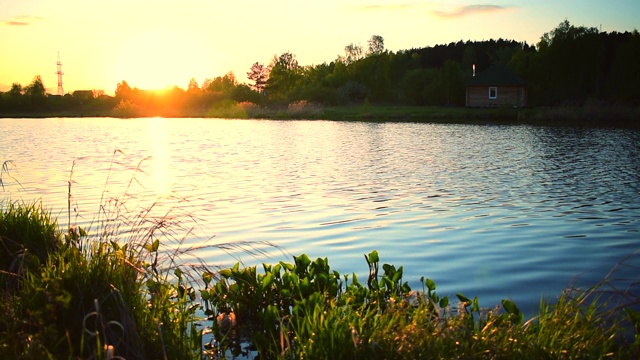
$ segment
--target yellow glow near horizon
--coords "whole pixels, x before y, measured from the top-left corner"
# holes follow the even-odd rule
[[[120,76],[122,80],[126,81],[132,87],[148,90],[160,90],[176,85],[185,89],[191,77],[196,77],[198,73],[206,73],[202,68],[207,66],[201,60],[190,56],[193,52],[193,47],[197,45],[183,33],[158,30],[154,31],[148,30],[131,35],[114,50],[121,55],[114,59],[111,72],[116,76]]]
[[[468,40],[474,41],[503,38],[535,44],[544,33],[552,30],[566,18],[574,25],[601,26],[603,31],[630,31],[636,27],[640,4],[637,0],[619,0],[614,7],[594,0],[586,0],[578,6],[572,2],[525,2],[514,4],[500,0],[488,5],[480,5],[472,1],[399,3],[368,1],[342,2],[334,0],[300,3],[292,0],[253,2],[246,0],[223,2],[188,0],[177,2],[143,0],[137,1],[113,0],[109,2],[93,2],[74,0],[59,2],[0,0],[0,91],[7,91],[14,81],[26,85],[37,75],[41,75],[47,90],[56,93],[56,53],[60,52],[63,65],[65,91],[100,89],[112,96],[117,83],[124,80],[131,86],[146,90],[161,89],[175,85],[185,89],[192,77],[200,84],[207,78],[214,78],[232,71],[240,82],[248,82],[245,74],[256,61],[267,65],[274,56],[288,51],[295,55],[300,65],[315,65],[335,60],[347,44],[353,43],[365,46],[372,35],[381,35],[385,40],[385,48],[392,52]]]

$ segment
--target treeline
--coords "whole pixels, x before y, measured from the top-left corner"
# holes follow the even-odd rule
[[[324,105],[339,105],[364,103],[392,105],[439,106],[464,106],[465,84],[473,75],[472,66],[479,73],[494,65],[505,65],[528,82],[529,104],[533,106],[578,106],[592,100],[611,105],[628,106],[640,106],[640,67],[636,64],[640,56],[640,35],[637,30],[630,32],[602,32],[593,27],[573,26],[566,19],[550,32],[544,34],[536,46],[512,40],[461,41],[444,45],[391,52],[384,48],[384,40],[381,36],[373,35],[365,47],[351,43],[345,47],[345,53],[329,63],[305,66],[298,65],[295,54],[287,52],[275,57],[267,64],[256,62],[247,73],[250,85],[240,84],[232,73],[205,82],[200,86],[193,78],[186,90],[178,87],[162,91],[149,91],[132,88],[124,81],[118,84],[114,97],[83,91],[59,97],[46,95],[44,86],[39,76],[28,86],[14,85],[8,92],[0,93],[0,111],[42,111],[80,109],[97,111],[112,109],[130,110],[153,109],[156,114],[175,115],[181,112],[206,109],[231,103],[245,102],[263,106],[280,106],[303,100]]]

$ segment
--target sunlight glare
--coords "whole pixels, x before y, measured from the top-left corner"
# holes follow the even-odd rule
[[[125,81],[132,87],[136,87],[143,90],[163,90],[177,85],[184,88],[191,77],[198,77],[199,72],[203,72],[202,65],[188,55],[193,51],[188,37],[183,36],[179,33],[169,33],[165,31],[146,31],[133,36],[122,43],[115,68]]]
[[[169,142],[167,132],[167,128],[166,119],[162,118],[148,118],[148,141],[151,151],[151,160],[153,168],[151,173],[153,188],[157,194],[161,195],[168,194],[171,190],[171,174],[169,170],[170,163],[169,148]]]

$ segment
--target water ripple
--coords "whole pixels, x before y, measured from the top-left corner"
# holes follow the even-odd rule
[[[67,219],[68,183],[72,181],[73,221],[89,226],[99,209],[100,200],[126,200],[132,209],[144,209],[154,203],[177,207],[195,218],[186,222],[186,229],[195,228],[186,242],[201,245],[267,241],[282,247],[284,254],[273,250],[273,260],[305,252],[311,257],[328,257],[336,270],[365,277],[367,270],[363,255],[377,248],[383,262],[404,265],[406,279],[415,288],[420,275],[435,279],[441,294],[463,293],[479,297],[487,307],[509,295],[525,309],[534,308],[541,294],[554,295],[576,276],[595,282],[618,260],[640,246],[640,132],[632,130],[590,129],[517,126],[491,126],[311,121],[282,121],[187,119],[56,119],[24,120],[0,119],[2,156],[17,163],[11,174],[22,186],[3,176],[4,197],[42,199],[64,223]],[[243,255],[230,248],[203,248],[197,255],[211,263],[226,265],[237,260],[229,255]],[[67,134],[83,134],[70,146]],[[242,256],[247,263],[257,263],[264,259]]]

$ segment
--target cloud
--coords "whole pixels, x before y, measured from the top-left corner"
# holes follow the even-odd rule
[[[355,10],[375,11],[386,10],[397,10],[408,9],[420,6],[420,4],[412,3],[403,3],[399,4],[376,4],[356,6],[352,8]]]
[[[512,6],[506,6],[494,5],[486,4],[482,5],[470,5],[459,7],[451,11],[444,11],[436,10],[432,11],[433,14],[440,17],[451,18],[461,17],[474,14],[481,13],[492,13],[509,10],[513,8]]]
[[[11,26],[28,26],[40,21],[44,19],[42,17],[34,16],[22,15],[24,16],[16,16],[12,17],[7,20],[0,21],[0,25]]]

